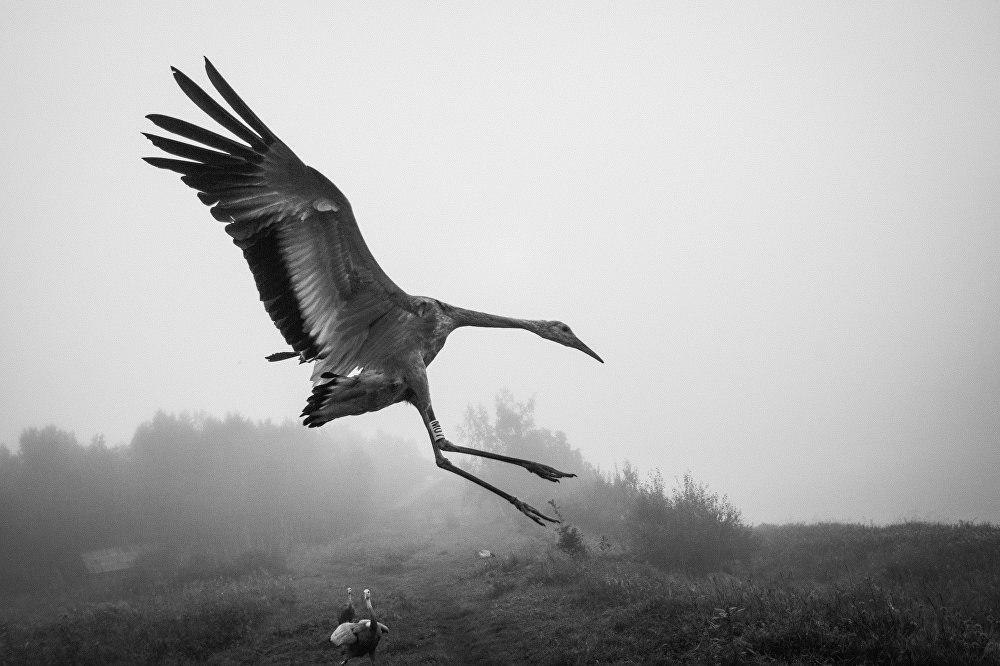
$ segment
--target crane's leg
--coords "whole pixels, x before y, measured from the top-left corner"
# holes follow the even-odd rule
[[[513,496],[486,482],[472,474],[455,466],[442,454],[442,450],[456,451],[463,452],[464,447],[456,447],[448,442],[444,437],[439,424],[434,417],[433,410],[428,401],[425,407],[418,407],[431,440],[437,466],[463,477],[503,498],[512,504],[520,511],[539,525],[545,525],[543,520],[555,523],[559,521],[542,513],[533,507]],[[508,459],[513,462],[518,459]]]
[[[439,446],[443,451],[460,453],[497,460],[503,462],[520,466],[544,479],[556,482],[561,478],[575,477],[577,474],[562,472],[546,465],[532,461],[500,455],[495,453],[453,444],[448,439],[440,439]]]

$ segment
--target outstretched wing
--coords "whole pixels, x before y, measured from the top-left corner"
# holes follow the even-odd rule
[[[234,140],[173,117],[155,114],[146,117],[159,127],[202,146],[145,133],[155,146],[181,159],[157,157],[142,158],[152,165],[182,174],[181,180],[195,190],[217,220],[227,223],[225,229],[242,250],[255,278],[262,303],[289,345],[306,360],[319,360],[313,380],[318,382],[320,371],[346,374],[359,365],[359,355],[373,324],[394,310],[411,310],[410,298],[386,275],[371,254],[356,223],[349,203],[337,187],[320,173],[302,162],[250,109],[206,58],[207,76],[221,96],[239,116],[239,120],[178,69],[172,69],[176,82],[197,106],[241,141]]]

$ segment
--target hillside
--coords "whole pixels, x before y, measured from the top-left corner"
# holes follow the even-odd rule
[[[493,418],[483,410],[469,410],[460,435],[469,445],[577,471],[579,477],[555,485],[502,465],[462,460],[471,470],[565,521],[557,527],[541,528],[473,485],[439,474],[404,441],[363,442],[344,431],[324,433],[242,419],[159,415],[139,428],[129,447],[80,446],[72,435],[54,428],[25,431],[19,451],[0,458],[0,664],[212,663],[328,663],[337,657],[328,641],[347,588],[371,588],[380,619],[392,628],[378,654],[389,664],[868,663],[1000,663],[1000,528],[986,524],[810,525],[749,525],[728,499],[685,475],[671,488],[658,473],[643,479],[627,462],[609,473],[595,468],[559,433],[534,425],[532,405],[500,397]],[[498,556],[481,560],[476,553],[484,547]]]
[[[1000,530],[987,526],[946,526],[916,523],[882,528],[835,524],[768,527],[757,559],[741,572],[695,576],[646,566],[621,553],[595,553],[574,559],[558,549],[554,533],[527,533],[514,544],[488,543],[493,530],[467,524],[429,534],[406,533],[402,525],[396,538],[370,536],[325,546],[298,547],[288,555],[286,572],[257,570],[232,577],[214,570],[211,577],[124,595],[120,589],[89,589],[7,617],[0,631],[2,663],[112,663],[205,661],[212,663],[329,663],[335,655],[327,643],[347,585],[371,588],[380,617],[392,630],[378,651],[383,664],[777,663],[995,663],[1000,657],[998,550]],[[479,559],[474,550],[483,545],[497,548],[498,558]]]

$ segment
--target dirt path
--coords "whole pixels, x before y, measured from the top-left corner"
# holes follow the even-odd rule
[[[488,586],[474,575],[477,562],[471,557],[460,557],[450,552],[431,555],[425,552],[402,560],[365,565],[342,559],[322,563],[317,571],[302,571],[290,577],[290,600],[252,640],[215,656],[211,663],[340,663],[339,653],[329,645],[329,637],[336,624],[336,618],[345,603],[344,588],[349,584],[356,590],[365,587],[372,588],[378,619],[390,627],[390,634],[384,638],[377,653],[379,664],[427,664],[510,663],[490,657],[491,647],[480,644],[481,630],[473,620],[483,612]],[[366,615],[356,596],[356,608]],[[360,659],[352,663],[365,664],[367,659]]]

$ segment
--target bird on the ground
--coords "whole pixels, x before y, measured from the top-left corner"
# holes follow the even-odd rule
[[[144,133],[155,146],[178,158],[146,157],[149,164],[183,174],[181,180],[194,189],[244,254],[268,314],[292,350],[269,355],[271,361],[293,358],[313,363],[312,392],[301,415],[306,426],[315,427],[342,416],[373,412],[404,400],[415,406],[423,421],[438,467],[459,475],[504,498],[538,524],[559,521],[449,462],[443,452],[463,453],[518,465],[548,481],[576,476],[536,462],[456,445],[447,440],[433,410],[426,370],[453,331],[461,327],[519,328],[604,361],[560,321],[513,318],[480,312],[404,292],[383,271],[367,247],[347,199],[335,185],[315,169],[304,164],[249,108],[206,58],[207,76],[218,92],[240,118],[233,115],[182,72],[173,67],[173,75],[183,92],[203,111],[242,141],[237,141],[179,119],[155,113],[146,117],[157,126],[200,145]]]
[[[386,625],[378,622],[371,601],[370,589],[364,589],[365,603],[370,615],[370,620],[363,620],[356,622],[346,622],[339,625],[331,635],[331,642],[336,646],[342,648],[346,658],[340,664],[345,664],[352,658],[367,654],[374,663],[374,653],[381,639],[382,634],[388,633],[389,629]]]
[[[351,587],[347,587],[347,605],[341,612],[338,618],[338,625],[354,621],[356,616],[356,612],[353,604],[352,589]]]

